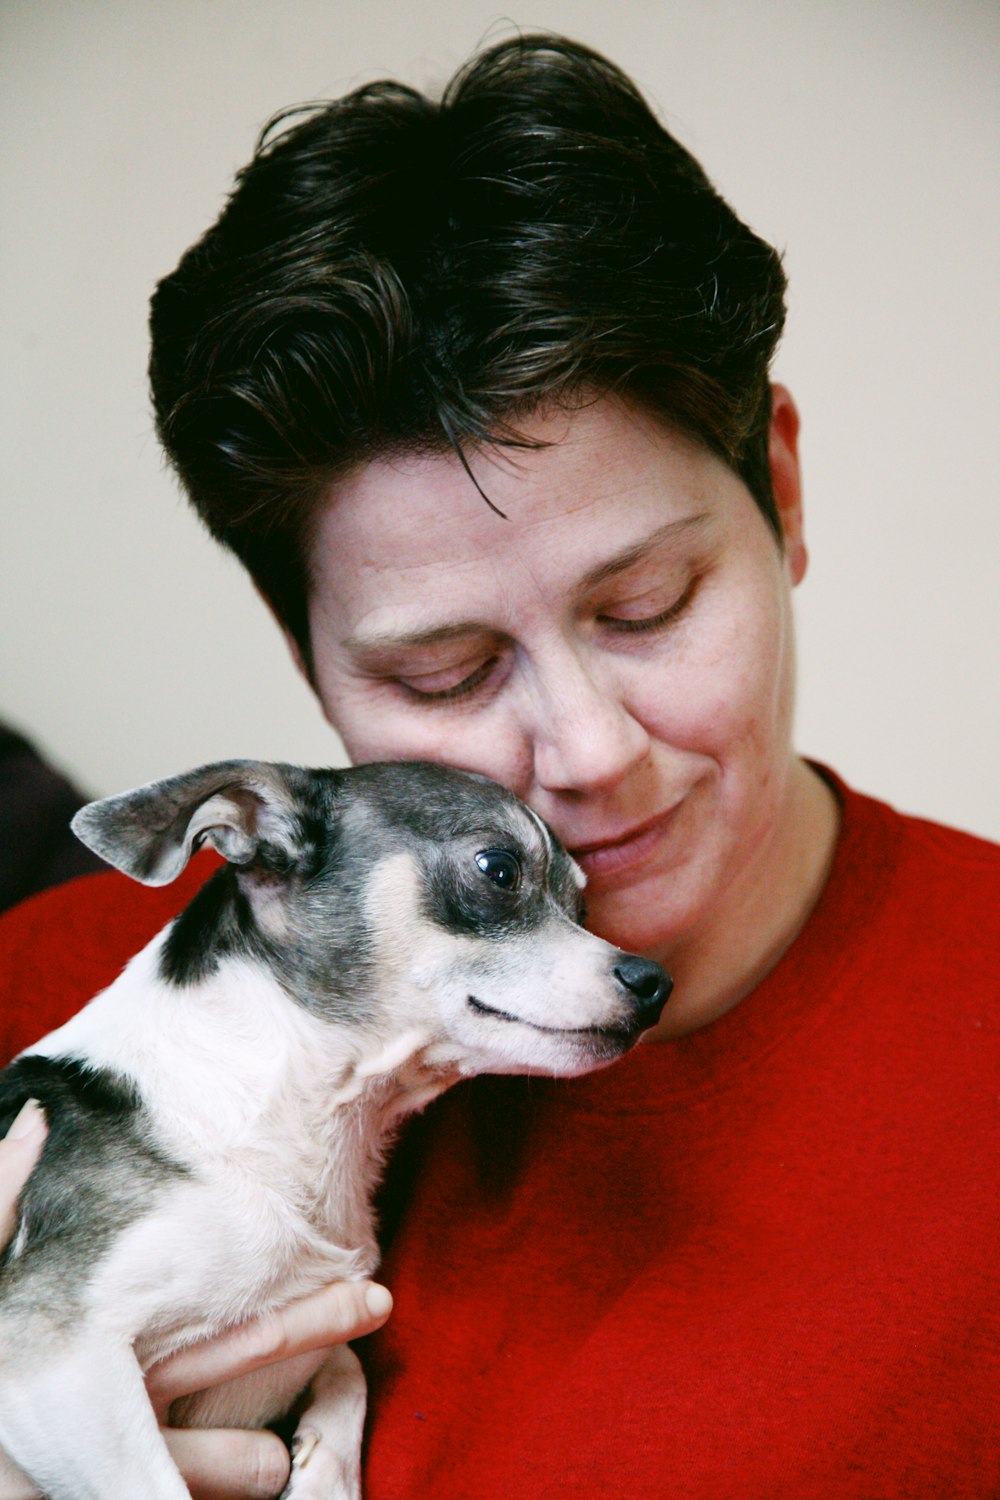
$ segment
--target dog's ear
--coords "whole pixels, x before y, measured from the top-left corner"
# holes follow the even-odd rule
[[[208,841],[225,859],[239,866],[262,864],[273,876],[291,869],[301,852],[303,788],[313,774],[296,767],[235,759],[214,764],[87,805],[74,816],[71,827],[79,839],[110,864],[148,886],[166,885],[179,875],[195,851]]]

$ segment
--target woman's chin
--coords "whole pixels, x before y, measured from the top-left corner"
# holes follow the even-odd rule
[[[669,965],[669,953],[679,943],[683,942],[696,924],[699,904],[666,881],[649,880],[637,888],[602,891],[588,886],[585,892],[588,929],[605,940],[627,951],[654,958]]]

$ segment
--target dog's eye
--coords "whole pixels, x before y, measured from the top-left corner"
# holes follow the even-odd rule
[[[520,880],[520,866],[516,857],[507,851],[498,849],[489,849],[477,853],[475,857],[477,865],[487,878],[502,889],[508,891],[516,890]]]

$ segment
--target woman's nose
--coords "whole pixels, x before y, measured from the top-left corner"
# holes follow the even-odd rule
[[[648,755],[651,739],[641,723],[633,716],[616,685],[602,674],[593,674],[581,660],[563,661],[554,665],[541,699],[533,736],[533,767],[536,786],[550,792],[590,792],[615,785]]]

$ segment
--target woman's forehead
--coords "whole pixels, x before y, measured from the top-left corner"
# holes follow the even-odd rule
[[[505,589],[536,579],[540,587],[583,586],[628,564],[630,554],[673,534],[681,541],[715,512],[730,490],[743,490],[742,483],[712,453],[636,412],[609,401],[539,419],[527,433],[551,445],[532,450],[481,450],[469,457],[477,481],[503,517],[484,502],[456,454],[446,453],[374,460],[338,485],[317,521],[311,559],[314,600],[343,611],[392,609],[394,601],[433,591],[442,595],[475,587]]]

